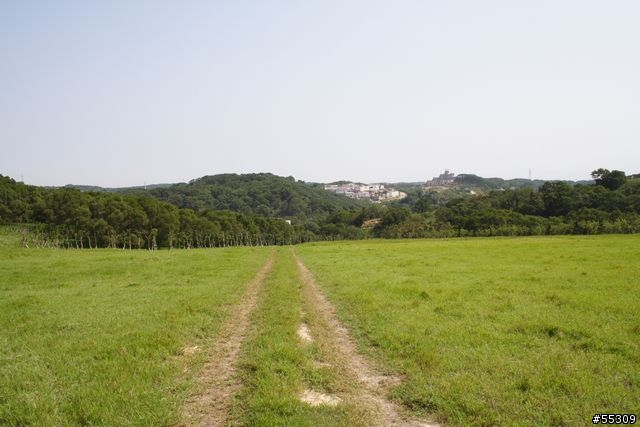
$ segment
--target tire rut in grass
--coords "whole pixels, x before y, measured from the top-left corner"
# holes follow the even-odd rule
[[[237,362],[239,357],[241,345],[245,338],[250,325],[250,316],[257,304],[259,294],[267,277],[273,268],[275,257],[275,250],[266,262],[248,285],[239,302],[231,311],[230,316],[221,328],[220,332],[207,357],[207,361],[200,375],[202,393],[192,397],[186,404],[183,417],[184,421],[183,426],[214,426],[223,425],[228,417],[233,398],[242,385],[236,377]]]
[[[345,378],[355,383],[355,387],[347,387],[348,393],[344,396],[344,401],[353,403],[369,414],[370,421],[373,425],[388,426],[412,426],[435,427],[439,424],[405,416],[397,405],[386,397],[390,387],[399,383],[399,379],[382,374],[362,355],[357,352],[356,346],[348,331],[338,320],[333,305],[329,302],[321,291],[312,274],[299,258],[294,254],[295,259],[303,284],[303,293],[307,301],[307,310],[313,310],[317,321],[315,326],[319,329],[319,335],[324,335],[326,348],[324,352],[333,368]]]

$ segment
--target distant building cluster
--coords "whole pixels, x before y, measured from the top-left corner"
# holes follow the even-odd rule
[[[437,177],[435,177],[425,183],[425,186],[428,187],[445,186],[453,183],[455,179],[455,174],[450,172],[448,169],[445,172]]]
[[[345,183],[343,184],[328,184],[324,186],[325,190],[333,192],[339,195],[343,195],[354,199],[363,200],[380,201],[400,199],[406,197],[406,193],[390,188],[386,188],[381,184],[365,184]]]

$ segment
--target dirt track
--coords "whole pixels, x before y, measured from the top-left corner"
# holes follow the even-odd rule
[[[344,391],[338,396],[327,395],[313,390],[303,390],[300,400],[313,406],[324,404],[332,406],[344,403],[361,412],[367,424],[379,426],[412,426],[435,427],[440,425],[406,416],[398,405],[387,399],[389,388],[401,380],[383,374],[368,360],[357,352],[356,346],[348,331],[338,320],[334,308],[321,291],[311,273],[298,257],[293,254],[299,271],[305,308],[314,320],[313,324],[301,324],[298,334],[300,339],[307,344],[317,338],[322,344],[327,360],[317,362],[330,367],[345,381]],[[241,346],[249,331],[251,314],[257,305],[261,289],[274,264],[276,256],[275,250],[260,270],[248,285],[238,304],[232,309],[229,317],[221,328],[219,335],[207,354],[208,361],[200,374],[199,392],[186,402],[183,414],[183,426],[220,426],[229,422],[229,414],[234,396],[238,393],[242,386],[236,374],[236,368],[240,355]],[[193,350],[189,347],[185,352]]]
[[[353,402],[370,414],[370,418],[375,425],[384,426],[414,426],[435,427],[439,424],[411,418],[404,416],[398,406],[386,398],[389,387],[399,382],[398,378],[387,376],[378,371],[372,363],[363,356],[357,352],[356,346],[348,331],[337,319],[334,307],[326,298],[315,281],[312,274],[297,256],[294,256],[304,285],[303,294],[308,301],[307,308],[315,311],[319,319],[317,327],[326,330],[318,332],[329,338],[327,344],[329,353],[337,364],[334,368],[355,380],[358,384],[348,396],[342,396],[344,400]]]
[[[211,352],[207,356],[208,361],[200,375],[202,392],[188,401],[184,411],[185,426],[216,426],[223,425],[227,420],[233,396],[237,393],[241,386],[235,374],[241,346],[245,338],[250,325],[250,316],[257,304],[259,294],[265,280],[272,268],[275,260],[275,250],[264,265],[248,285],[237,306],[232,309],[230,316],[222,327],[216,342],[211,348]]]

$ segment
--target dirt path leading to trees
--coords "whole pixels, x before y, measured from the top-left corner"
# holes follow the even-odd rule
[[[307,308],[316,311],[318,334],[325,338],[327,349],[324,353],[330,356],[333,367],[356,385],[350,388],[349,395],[343,396],[345,401],[351,401],[367,412],[374,425],[385,426],[412,426],[435,427],[439,424],[422,420],[410,418],[403,414],[400,407],[386,397],[390,387],[399,383],[400,379],[382,373],[366,358],[358,352],[354,341],[347,330],[337,318],[335,309],[321,291],[312,274],[298,257],[294,255],[303,283],[303,294],[307,301]]]
[[[241,346],[247,334],[250,324],[250,315],[257,305],[258,297],[266,278],[272,270],[276,255],[274,250],[267,261],[248,285],[238,304],[230,311],[230,315],[222,327],[216,341],[207,357],[207,362],[200,375],[202,392],[188,401],[184,411],[184,426],[221,426],[226,422],[231,406],[233,397],[242,386],[236,375],[236,368]]]

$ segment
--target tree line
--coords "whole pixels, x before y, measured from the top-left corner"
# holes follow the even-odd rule
[[[392,238],[489,236],[579,234],[628,233],[640,233],[640,175],[627,176],[624,172],[599,169],[591,173],[595,183],[573,185],[560,181],[545,182],[539,189],[521,188],[490,191],[474,195],[462,195],[456,190],[457,196],[450,198],[435,190],[413,195],[384,209],[373,207],[347,218],[343,216],[343,221],[336,221],[336,227],[352,225],[356,229],[368,220],[374,222],[368,234],[373,237]]]
[[[269,218],[252,214],[243,214],[226,210],[217,211],[209,209],[194,210],[187,208],[180,209],[170,203],[143,196],[127,196],[103,192],[82,192],[76,189],[66,188],[53,189],[26,185],[0,175],[0,223],[17,225],[23,236],[23,245],[30,246],[76,248],[116,248],[139,249],[215,247],[249,245],[277,245],[299,243],[308,239],[304,230],[279,218]]]
[[[0,223],[18,225],[25,246],[77,248],[109,248],[142,249],[216,247],[248,245],[280,245],[322,240],[377,238],[400,238],[570,234],[640,233],[640,177],[606,169],[593,170],[594,183],[573,185],[559,181],[546,182],[538,188],[519,188],[489,191],[474,195],[457,191],[452,198],[438,191],[414,191],[406,199],[389,204],[354,203],[292,179],[265,174],[206,177],[188,184],[154,190],[150,193],[85,192],[71,188],[49,188],[26,185],[0,175]],[[206,207],[217,202],[222,209]]]

